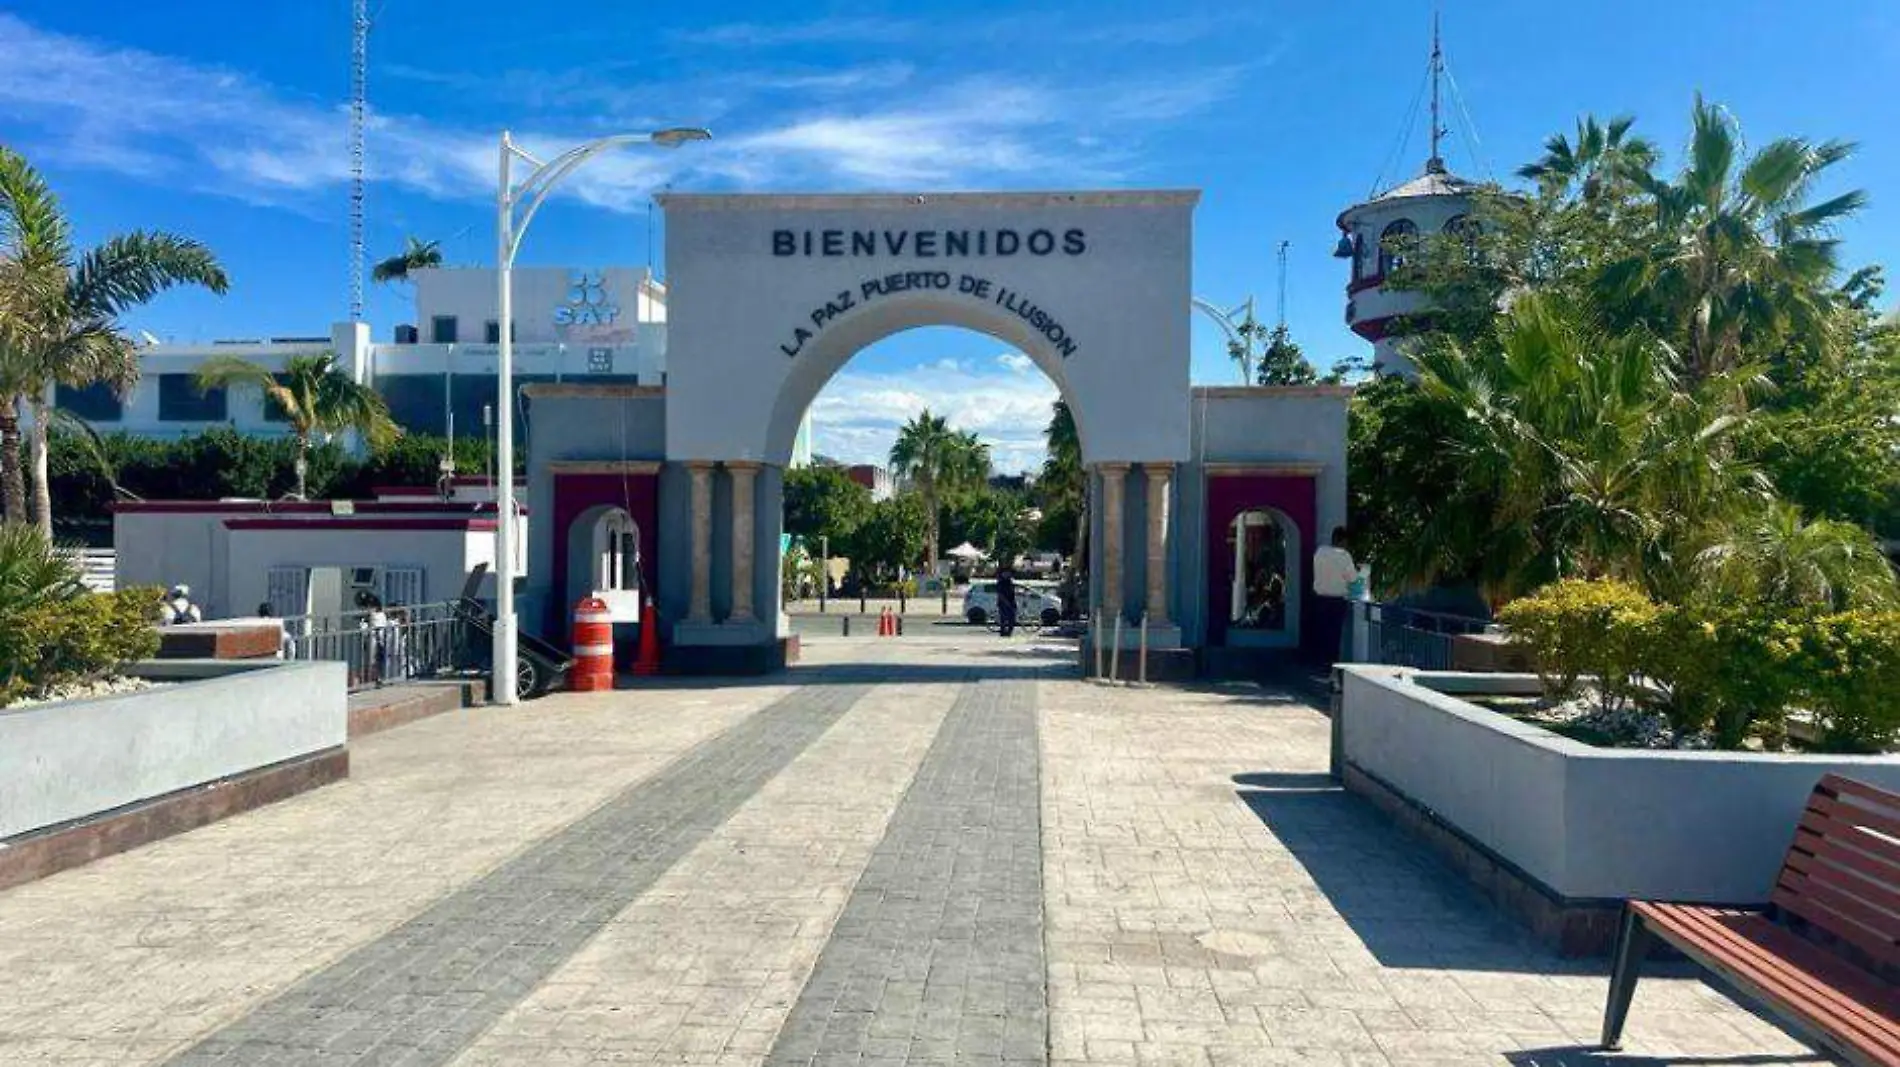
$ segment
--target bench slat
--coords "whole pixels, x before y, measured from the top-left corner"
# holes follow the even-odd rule
[[[1817,840],[1840,839],[1868,856],[1875,863],[1900,874],[1900,843],[1858,826],[1849,813],[1839,815],[1810,808],[1805,813],[1797,828],[1797,837],[1793,847],[1805,851],[1812,851]]]
[[[1791,850],[1782,873],[1784,882],[1789,872],[1799,872],[1809,882],[1822,884],[1890,913],[1890,917],[1880,930],[1900,929],[1900,888],[1900,879],[1884,878],[1877,865],[1869,864],[1861,854],[1830,841],[1812,853]]]
[[[1850,796],[1874,811],[1885,813],[1888,818],[1900,819],[1900,794],[1830,772],[1823,777],[1816,787],[1831,797]]]
[[[1784,869],[1781,879],[1771,897],[1773,903],[1817,926],[1862,948],[1883,963],[1900,963],[1900,950],[1891,931],[1892,916],[1836,889],[1832,884],[1807,879],[1798,871]]]
[[[1863,1062],[1900,1065],[1900,1007],[1885,984],[1775,925],[1760,914],[1745,915],[1681,905],[1644,905],[1645,920],[1658,934],[1713,971],[1796,1018],[1807,1027],[1871,1058]]]
[[[1887,816],[1848,799],[1828,797],[1818,793],[1811,798],[1808,814],[1824,817],[1830,829],[1823,832],[1824,836],[1837,831],[1851,831],[1863,840],[1859,846],[1900,868],[1900,816]]]

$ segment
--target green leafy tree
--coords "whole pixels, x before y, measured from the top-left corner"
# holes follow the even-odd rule
[[[1268,334],[1268,343],[1260,358],[1257,380],[1263,386],[1315,384],[1319,378],[1318,372],[1305,357],[1299,345],[1291,339],[1287,327],[1283,324],[1274,327]]]
[[[873,504],[871,490],[851,479],[844,468],[835,466],[811,466],[786,470],[784,477],[784,527],[786,531],[815,545],[825,538],[834,552],[840,552],[870,515]]]
[[[20,457],[20,414],[23,406],[33,413],[34,512],[43,538],[52,536],[52,506],[49,476],[51,412],[47,394],[57,385],[82,386],[104,381],[122,393],[129,391],[140,376],[136,347],[117,322],[125,312],[178,285],[197,285],[221,294],[229,284],[213,253],[196,241],[169,233],[140,231],[113,237],[84,252],[74,252],[71,227],[50,187],[21,155],[0,145],[0,469],[0,491],[8,521],[25,521],[25,480]]]
[[[290,423],[296,444],[294,496],[307,499],[307,474],[314,435],[332,435],[351,430],[360,434],[374,447],[386,445],[402,433],[391,417],[386,404],[372,386],[357,382],[340,369],[333,353],[290,358],[281,374],[236,357],[215,358],[202,364],[197,376],[200,389],[246,385],[259,389]]]
[[[921,496],[917,494],[901,494],[875,503],[866,519],[848,539],[848,554],[862,579],[874,580],[892,577],[898,568],[912,566],[918,561],[926,546],[928,533],[933,524]]]

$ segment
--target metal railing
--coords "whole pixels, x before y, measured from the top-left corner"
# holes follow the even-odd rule
[[[471,662],[473,628],[457,603],[437,603],[386,608],[380,622],[369,612],[349,612],[336,616],[297,616],[283,619],[285,659],[339,661],[347,665],[351,691],[413,679],[437,677],[466,669]]]
[[[114,591],[116,584],[116,551],[112,549],[71,549],[62,551],[80,571],[82,584],[91,591],[109,593]]]
[[[1483,632],[1489,624],[1485,619],[1372,602],[1354,602],[1352,609],[1362,621],[1366,631],[1365,662],[1410,667],[1423,670],[1449,670],[1452,666],[1452,638],[1458,635]]]

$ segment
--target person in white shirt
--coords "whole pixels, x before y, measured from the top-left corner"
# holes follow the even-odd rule
[[[1345,546],[1348,534],[1344,526],[1333,529],[1330,544],[1318,548],[1314,553],[1312,562],[1314,591],[1316,595],[1349,601],[1363,597],[1365,589],[1365,575]],[[1342,662],[1350,660],[1351,609],[1348,603],[1346,611],[1342,612],[1338,642],[1338,659]]]

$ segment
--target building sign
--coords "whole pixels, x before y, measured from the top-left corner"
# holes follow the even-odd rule
[[[610,347],[590,347],[587,352],[588,364],[588,370],[590,374],[612,374],[614,369],[614,350]]]
[[[965,297],[992,302],[1019,317],[1033,330],[1042,335],[1065,360],[1077,352],[1077,342],[1060,321],[1023,294],[984,277],[938,271],[913,271],[893,273],[865,279],[853,290],[844,290],[809,312],[810,328],[801,325],[794,328],[790,341],[778,347],[787,358],[797,357],[808,342],[834,320],[852,310],[893,294],[916,291],[952,292]]]
[[[873,257],[877,256],[929,258],[1009,257],[1020,255],[1043,257],[1054,255],[1079,256],[1087,252],[1087,234],[1077,227],[1063,230],[998,228],[984,229],[859,230],[828,229],[816,230],[776,229],[771,234],[772,253],[778,257]]]
[[[616,323],[620,312],[619,306],[611,302],[605,290],[603,274],[575,271],[570,276],[566,302],[554,309],[553,322],[556,327],[575,326],[606,326]]]

